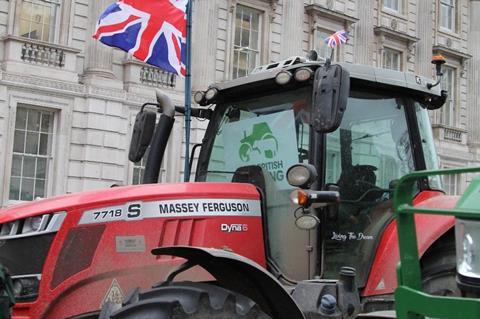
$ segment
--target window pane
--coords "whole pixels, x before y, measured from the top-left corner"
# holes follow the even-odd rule
[[[25,131],[21,131],[15,130],[14,137],[14,144],[13,151],[16,152],[22,153],[24,152],[25,138]]]
[[[448,66],[444,66],[444,75],[442,79],[442,88],[448,91],[448,95],[447,100],[444,106],[439,110],[441,115],[441,123],[445,125],[456,126],[456,100],[455,102],[456,95],[456,72],[454,68]]]
[[[40,129],[40,112],[32,110],[31,109],[28,113],[28,122],[27,129],[30,131],[39,131]]]
[[[49,154],[49,147],[48,143],[49,139],[49,135],[45,134],[40,134],[40,140],[39,155],[45,155]]]
[[[27,136],[26,143],[25,153],[30,154],[37,154],[38,150],[38,133],[33,133],[27,132]]]
[[[34,198],[41,197],[45,197],[45,180],[41,180],[37,179],[35,182],[35,189]]]
[[[23,168],[23,176],[26,177],[35,177],[35,171],[36,161],[34,157],[26,156],[24,157]]]
[[[60,3],[57,1],[31,0],[24,0],[22,4],[20,15],[19,31],[21,36],[44,41],[53,41],[58,8]]]
[[[18,155],[13,155],[12,164],[11,175],[14,176],[18,177],[21,176],[22,162],[22,157]]]
[[[37,197],[45,197],[48,172],[48,162],[52,152],[51,147],[52,143],[53,131],[54,113],[46,111],[40,110],[34,107],[18,106],[16,124],[14,139],[11,174],[10,187],[10,199],[19,200],[31,200]]]
[[[246,75],[256,66],[258,62],[260,43],[260,11],[240,5],[238,5],[236,9],[236,18],[234,34],[234,46],[235,44],[233,55],[233,78]]]
[[[325,39],[329,37],[333,32],[327,33],[329,32],[319,31],[317,32],[316,47],[316,51],[318,52],[319,56],[325,58],[329,58],[331,54],[331,50],[328,46],[325,41]]]
[[[250,39],[249,34],[249,30],[247,29],[243,29],[242,32],[241,37],[241,41],[240,46],[245,47],[249,47]]]
[[[401,62],[402,52],[387,48],[384,48],[383,55],[383,63],[382,67],[388,69],[397,70],[397,71],[401,70],[402,66],[401,67]]]
[[[399,11],[399,4],[400,0],[385,0],[384,3],[384,7],[387,8],[397,11]]]
[[[250,48],[254,50],[260,49],[258,48],[259,42],[259,32],[257,31],[252,31],[251,34]]]
[[[37,158],[36,177],[41,179],[45,179],[46,177],[46,172],[47,160],[44,158]]]
[[[53,116],[51,114],[47,113],[42,113],[41,126],[41,131],[47,133],[51,133],[53,128],[52,121]]]
[[[15,127],[18,129],[26,129],[26,124],[27,112],[26,110],[22,108],[18,108],[16,114],[16,120]]]
[[[34,184],[34,179],[27,178],[23,178],[21,184],[21,193],[20,200],[24,200],[28,201],[33,200]]]
[[[10,181],[10,190],[9,199],[14,200],[20,200],[20,178],[18,178],[12,177]]]

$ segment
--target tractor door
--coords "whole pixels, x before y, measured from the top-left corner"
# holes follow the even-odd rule
[[[358,91],[352,90],[341,126],[335,131],[326,136],[326,183],[338,185],[341,198],[341,203],[336,215],[328,217],[324,222],[325,246],[325,263],[324,278],[336,278],[340,267],[345,266],[356,267],[358,276],[358,285],[363,285],[369,272],[369,268],[374,256],[379,239],[385,227],[393,218],[392,202],[393,186],[400,177],[414,170],[414,163],[410,136],[408,131],[405,100],[380,91]]]
[[[293,213],[297,207],[291,203],[290,194],[294,189],[286,180],[286,173],[289,167],[300,162],[311,162],[311,130],[309,122],[311,99],[311,87],[302,87],[257,97],[248,97],[244,100],[221,103],[216,106],[215,115],[207,129],[204,146],[200,155],[197,177],[197,181],[220,182],[238,182],[240,173],[248,175],[248,168],[254,167],[264,181],[263,194],[266,248],[271,262],[287,276],[298,280],[310,278],[314,275],[317,257],[315,247],[317,238],[315,229],[309,232],[298,229],[295,225],[295,218]],[[262,245],[263,238],[254,239],[244,245]],[[259,185],[253,181],[254,175],[241,179]]]

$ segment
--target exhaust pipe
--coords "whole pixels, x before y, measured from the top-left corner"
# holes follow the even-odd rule
[[[168,141],[174,123],[175,107],[169,96],[156,88],[156,96],[158,104],[161,106],[162,112],[159,122],[156,127],[154,135],[150,145],[150,152],[148,156],[143,179],[142,183],[145,184],[157,183],[161,166]]]

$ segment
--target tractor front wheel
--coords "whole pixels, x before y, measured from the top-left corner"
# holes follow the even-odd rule
[[[191,283],[183,282],[159,287],[143,292],[136,291],[125,300],[123,307],[105,317],[111,319],[139,319],[143,318],[168,319],[172,318],[181,319],[272,319],[267,315],[261,311],[258,305],[250,299],[244,296],[214,285],[199,283]]]
[[[432,251],[429,252],[422,261],[422,278],[424,291],[430,294],[440,296],[462,296],[456,282],[456,260],[455,245],[454,238],[449,237],[450,240],[441,240]]]

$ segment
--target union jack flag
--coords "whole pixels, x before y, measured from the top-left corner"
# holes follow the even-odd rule
[[[342,31],[338,31],[333,34],[325,39],[325,42],[328,46],[329,47],[333,49],[334,48],[338,45],[339,45],[348,41],[348,33],[344,30],[340,30]]]
[[[185,66],[186,56],[186,7],[189,0],[121,0],[110,5],[100,17],[93,37],[107,45],[119,48],[131,54],[140,60],[159,67],[169,72],[184,76],[186,72]]]

